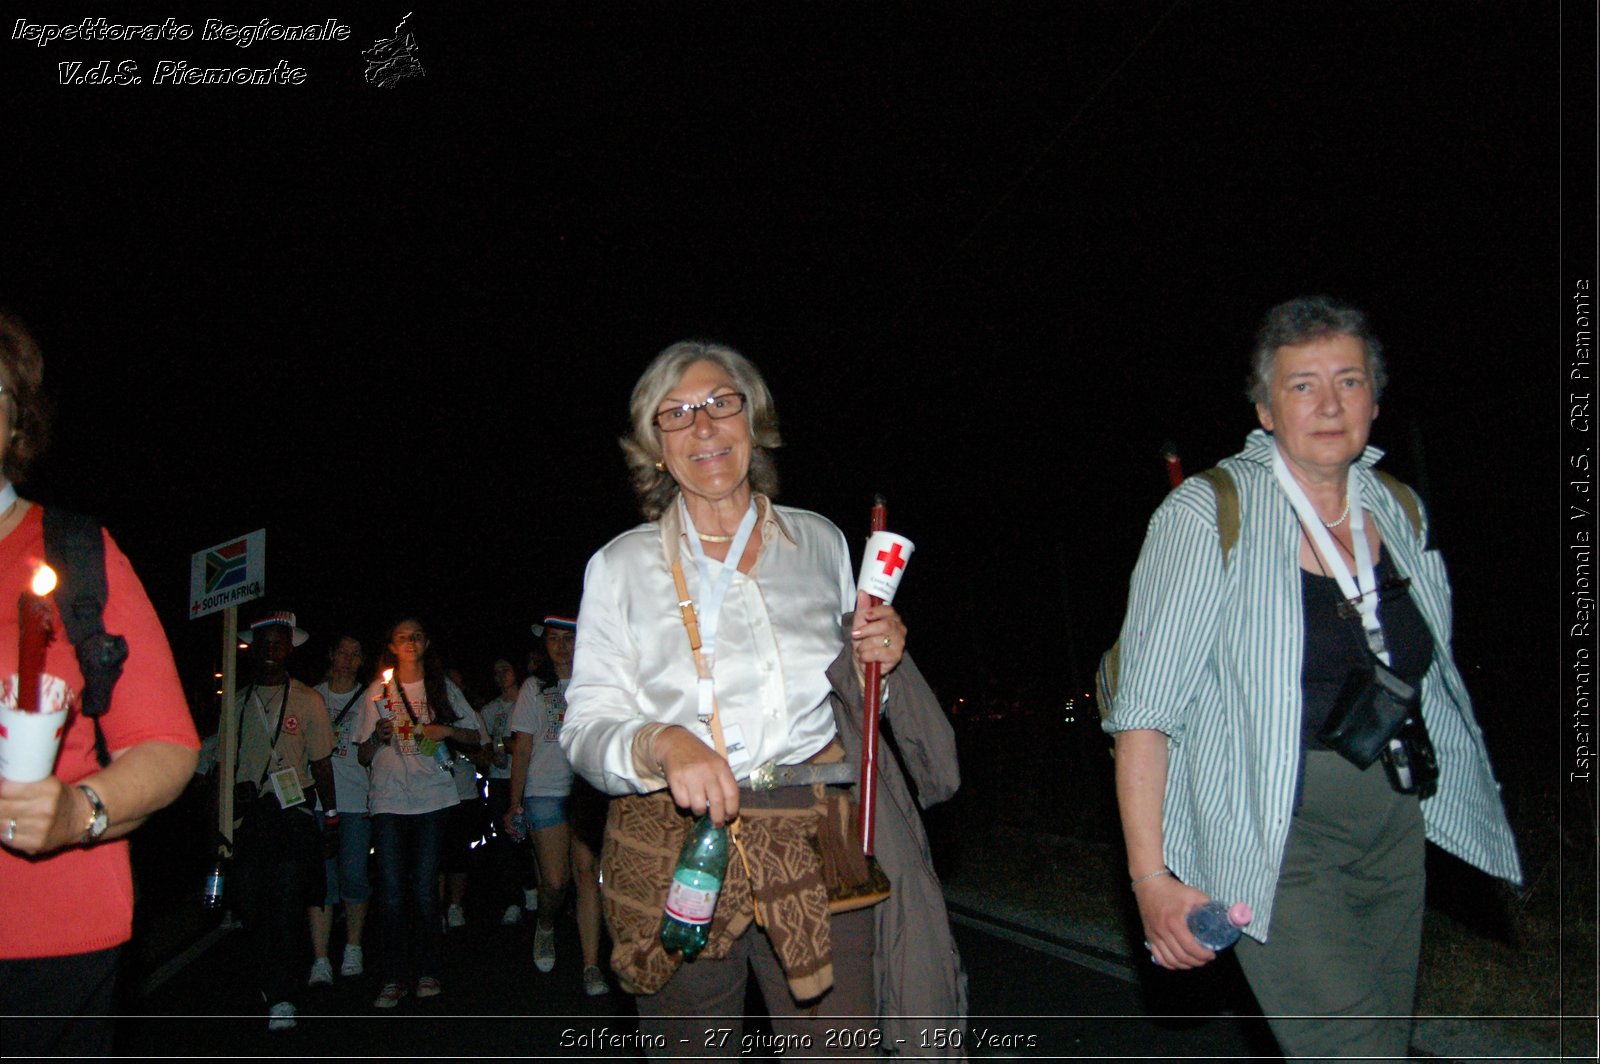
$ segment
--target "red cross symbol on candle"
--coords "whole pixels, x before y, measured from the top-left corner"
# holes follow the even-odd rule
[[[893,577],[897,568],[905,568],[906,560],[901,554],[901,547],[900,543],[894,543],[890,551],[878,551],[877,560],[884,563],[884,576]]]

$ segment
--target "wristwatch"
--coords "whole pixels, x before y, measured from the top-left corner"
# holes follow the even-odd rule
[[[83,793],[90,807],[90,813],[80,842],[86,844],[95,842],[103,836],[108,826],[108,815],[105,805],[97,793],[89,785],[79,784],[76,788]]]

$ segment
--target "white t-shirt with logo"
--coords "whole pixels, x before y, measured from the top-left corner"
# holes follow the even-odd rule
[[[356,748],[358,744],[354,737],[362,719],[363,689],[358,687],[342,693],[333,693],[325,680],[313,688],[323,698],[334,733],[334,748],[331,756],[338,810],[342,813],[364,814],[368,811],[369,769],[360,764]]]
[[[422,754],[422,725],[434,722],[435,716],[427,701],[423,681],[402,684],[396,680],[387,687],[380,681],[373,682],[362,697],[362,722],[353,737],[358,744],[372,735],[380,718],[393,719],[395,726],[389,742],[378,749],[370,765],[369,809],[372,814],[422,814],[460,804],[453,774],[429,754]],[[457,715],[456,727],[479,729],[481,740],[488,738],[479,720],[461,691],[447,681],[448,698]],[[400,692],[402,688],[412,712],[408,715]]]
[[[496,740],[508,737],[511,731],[510,723],[515,699],[507,701],[502,695],[491,701],[482,707],[480,714],[490,738],[491,748]],[[504,766],[498,765],[491,760],[489,778],[509,780],[511,773],[511,760],[508,742]]]
[[[533,739],[531,756],[524,788],[524,796],[543,797],[564,797],[570,794],[573,770],[559,744],[560,729],[565,719],[567,705],[565,695],[569,680],[560,680],[550,688],[541,690],[538,680],[529,677],[522,686],[511,716],[511,730],[531,735]]]

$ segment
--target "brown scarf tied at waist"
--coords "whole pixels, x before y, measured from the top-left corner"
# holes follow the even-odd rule
[[[740,838],[751,869],[748,875],[738,852],[732,853],[702,958],[721,959],[758,918],[783,966],[790,991],[797,1001],[811,1001],[833,985],[828,884],[861,882],[868,872],[859,848],[848,843],[849,805],[844,791],[817,784],[762,792],[741,792]],[[666,952],[659,941],[662,912],[673,871],[693,818],[678,811],[666,790],[647,795],[619,798],[611,801],[602,856],[604,907],[613,942],[612,965],[624,990],[631,993],[654,993],[666,984],[683,960]],[[843,752],[835,743],[812,760],[836,760]]]

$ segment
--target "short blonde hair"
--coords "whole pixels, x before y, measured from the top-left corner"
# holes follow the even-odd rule
[[[772,498],[778,491],[778,477],[770,452],[782,445],[775,406],[761,374],[747,358],[730,347],[702,340],[688,340],[675,343],[659,353],[636,382],[629,402],[631,432],[618,440],[627,462],[634,491],[646,520],[656,521],[678,495],[679,487],[667,471],[657,466],[663,460],[662,434],[654,419],[660,405],[692,364],[704,361],[718,366],[733,380],[735,389],[747,397],[744,414],[751,432],[753,448],[749,478],[753,489]]]

